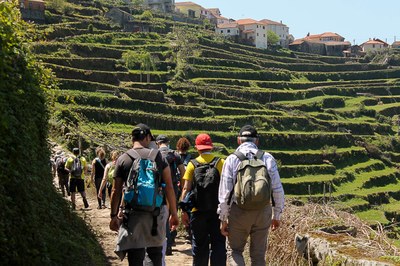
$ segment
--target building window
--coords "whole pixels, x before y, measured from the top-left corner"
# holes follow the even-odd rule
[[[259,36],[259,33],[257,33],[257,36]]]
[[[375,44],[373,44],[373,48],[375,48]]]
[[[221,30],[221,33],[223,33],[223,30]]]
[[[266,37],[264,33],[263,36],[264,37]]]
[[[257,24],[257,29],[259,27]]]
[[[230,29],[228,29],[227,32],[230,33]]]
[[[263,29],[265,29],[265,26],[263,26]]]

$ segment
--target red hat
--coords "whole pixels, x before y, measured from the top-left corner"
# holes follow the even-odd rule
[[[211,150],[213,147],[212,141],[210,136],[208,134],[202,133],[197,136],[195,142],[197,150],[201,151],[204,150]]]

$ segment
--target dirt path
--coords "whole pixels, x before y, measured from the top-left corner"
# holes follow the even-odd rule
[[[81,196],[77,192],[76,199],[76,213],[82,217],[93,229],[99,242],[103,248],[104,252],[108,259],[110,265],[128,265],[127,259],[121,262],[114,252],[115,244],[117,233],[112,231],[109,229],[110,215],[110,209],[97,209],[97,202],[96,191],[93,185],[87,189],[87,196],[89,204],[89,208],[85,209],[84,208]],[[176,241],[176,246],[173,247],[173,256],[166,256],[166,265],[180,265],[178,266],[192,265],[191,246],[190,244],[186,243],[182,231],[179,231]],[[59,150],[64,150],[54,142],[53,147],[53,155]],[[58,180],[56,176],[54,183],[55,187],[58,188]],[[107,196],[106,205],[109,206],[109,199]],[[70,197],[66,198],[66,200],[70,201]],[[59,191],[61,196],[61,192]]]
[[[97,209],[97,200],[95,197],[95,187],[90,187],[87,191],[87,196],[89,204],[89,208],[85,209],[84,208],[82,200],[78,192],[76,196],[76,213],[84,219],[93,229],[99,242],[103,249],[105,254],[107,257],[110,265],[128,265],[127,259],[121,262],[114,252],[115,244],[117,233],[110,230],[108,226],[110,221],[110,208],[102,209]],[[173,256],[166,256],[166,265],[173,265],[186,266],[192,265],[191,245],[185,241],[182,230],[180,231],[176,239],[176,246],[173,247]],[[107,197],[106,204],[109,207],[109,200]],[[65,200],[71,200],[68,196]]]

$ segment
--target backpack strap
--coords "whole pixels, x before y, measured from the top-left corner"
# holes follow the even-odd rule
[[[214,157],[213,159],[209,164],[210,166],[215,167],[218,163],[220,160],[220,158],[218,157]]]
[[[133,149],[131,149],[127,151],[126,154],[134,160],[139,158],[141,157],[137,151]]]
[[[238,157],[240,161],[243,161],[247,159],[247,158],[243,153],[239,151],[234,151],[236,152],[232,153]]]
[[[159,150],[155,149],[151,149],[148,155],[148,159],[153,160],[151,161],[155,161],[156,158],[159,152]]]
[[[255,155],[255,158],[258,159],[260,159],[261,160],[264,154],[264,151],[260,150],[259,149]]]
[[[95,159],[102,167],[104,170],[105,167],[101,161],[97,156]]]
[[[201,165],[200,164],[196,159],[195,159],[193,159],[189,161],[194,165],[195,169],[196,168]]]

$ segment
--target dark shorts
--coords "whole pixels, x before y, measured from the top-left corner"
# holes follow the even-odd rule
[[[71,178],[70,181],[70,192],[74,192],[78,191],[79,192],[83,192],[85,191],[84,180],[85,179],[77,178]]]

